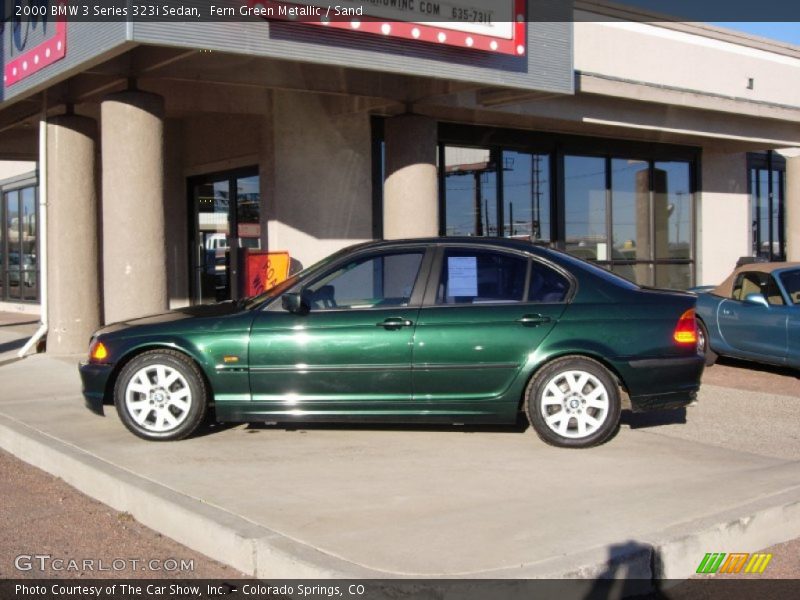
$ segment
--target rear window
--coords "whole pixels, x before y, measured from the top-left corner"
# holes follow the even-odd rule
[[[778,275],[783,286],[790,298],[793,304],[800,304],[800,269],[782,272]]]
[[[591,262],[577,258],[568,254],[561,252],[550,251],[558,256],[558,261],[569,263],[568,265],[564,265],[569,271],[571,266],[583,269],[620,287],[630,290],[639,290],[642,288],[633,282],[599,266]]]
[[[570,288],[569,281],[562,275],[551,268],[534,261],[532,264],[528,295],[528,302],[549,303],[559,303],[565,300]]]

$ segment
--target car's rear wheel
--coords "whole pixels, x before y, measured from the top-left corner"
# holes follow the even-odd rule
[[[702,353],[705,357],[705,366],[711,366],[715,363],[718,356],[710,347],[708,331],[703,321],[698,319],[697,322],[698,338],[697,342],[698,348],[698,352]]]
[[[161,441],[182,439],[192,434],[202,422],[208,407],[208,390],[199,368],[192,360],[179,352],[168,350],[153,350],[141,353],[124,366],[117,379],[114,391],[114,399],[117,411],[124,425],[136,435],[144,439]]]
[[[621,409],[619,388],[613,375],[600,363],[584,357],[564,357],[546,365],[532,379],[527,390],[527,412],[531,425],[542,440],[554,446],[574,448],[585,448],[602,444],[614,434],[618,427]]]

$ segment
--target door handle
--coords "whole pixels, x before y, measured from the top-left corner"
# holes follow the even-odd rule
[[[529,315],[525,315],[515,321],[525,326],[536,326],[541,324],[550,322],[552,318],[539,314],[533,314]]]
[[[383,327],[386,329],[399,329],[403,327],[408,327],[413,325],[413,322],[410,320],[398,317],[390,317],[381,322],[380,322],[375,325],[379,327]]]

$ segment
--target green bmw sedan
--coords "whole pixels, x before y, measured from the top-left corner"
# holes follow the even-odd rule
[[[628,394],[633,411],[682,407],[695,400],[705,362],[698,350],[694,309],[696,297],[687,293],[642,288],[599,267],[557,251],[513,239],[433,238],[360,244],[338,252],[258,296],[238,301],[193,307],[106,326],[91,337],[89,359],[79,367],[87,406],[102,415],[104,402],[113,402],[123,423],[132,433],[149,440],[176,440],[192,435],[208,416],[220,422],[339,422],[481,424],[515,424],[522,412],[543,441],[561,447],[591,447],[607,441],[618,429],[623,389]]]

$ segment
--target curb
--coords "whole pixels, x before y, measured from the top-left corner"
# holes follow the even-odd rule
[[[0,447],[26,462],[62,479],[80,491],[120,512],[127,512],[144,525],[190,548],[254,577],[275,579],[322,578],[385,578],[391,575],[367,569],[321,552],[257,524],[191,497],[179,493],[108,463],[76,447],[49,436],[0,414]]]
[[[218,561],[254,577],[269,579],[388,579],[400,578],[428,579],[434,577],[374,570],[324,552],[224,510],[180,493],[109,463],[81,449],[0,414],[0,447],[26,462],[62,479],[73,487],[116,510],[129,513],[142,524]],[[640,538],[609,544],[569,556],[560,556],[536,563],[473,573],[441,574],[447,579],[579,579],[587,581],[613,579],[639,580],[644,587],[651,590],[658,580],[676,582],[694,575],[700,560],[706,552],[751,552],[800,536],[800,487]],[[687,528],[695,532],[686,535]]]

